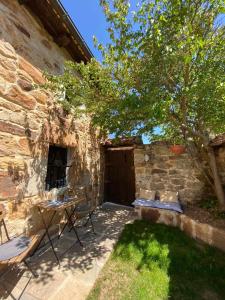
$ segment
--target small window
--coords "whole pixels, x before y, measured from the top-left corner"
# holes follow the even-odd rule
[[[53,188],[59,188],[65,186],[66,186],[67,182],[66,178],[67,172],[66,173],[67,163],[67,149],[65,148],[55,146],[51,146],[49,147],[48,160],[47,172],[46,181],[46,190],[49,190]]]

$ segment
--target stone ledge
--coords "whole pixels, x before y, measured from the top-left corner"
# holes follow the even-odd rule
[[[145,219],[151,221],[149,222],[164,224],[170,226],[178,227],[188,235],[193,238],[202,241],[223,251],[225,251],[225,230],[219,229],[207,224],[201,223],[189,217],[184,214],[181,214],[167,210],[162,209],[141,207],[136,207],[135,210],[139,218]]]

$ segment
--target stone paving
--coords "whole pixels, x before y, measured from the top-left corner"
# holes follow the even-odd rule
[[[62,236],[60,240],[54,240],[55,246],[60,257],[60,268],[57,264],[51,249],[48,246],[43,248],[30,259],[30,264],[39,276],[35,278],[21,266],[21,268],[10,271],[0,280],[0,299],[43,300],[72,299],[80,300],[86,298],[90,291],[98,275],[109,256],[125,224],[134,220],[135,214],[133,210],[108,204],[98,209],[93,216],[94,225],[96,232],[95,236],[89,226],[79,229],[79,234],[84,245],[83,249],[77,241],[73,232],[67,232]]]

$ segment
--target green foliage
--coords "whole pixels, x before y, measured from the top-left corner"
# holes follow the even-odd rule
[[[153,135],[155,127],[159,126],[162,130],[161,136],[167,139],[175,139],[178,135],[182,141],[193,140],[200,144],[206,144],[211,133],[217,133],[225,131],[225,79],[224,75],[225,67],[225,27],[220,21],[224,14],[225,5],[223,0],[202,0],[198,1],[188,0],[142,0],[140,5],[131,13],[129,1],[125,0],[100,0],[107,21],[111,43],[104,46],[95,39],[96,46],[102,52],[103,58],[102,65],[94,59],[88,64],[69,63],[66,66],[64,75],[58,77],[50,76],[50,80],[56,88],[62,88],[66,90],[66,100],[75,112],[80,114],[80,108],[93,116],[93,122],[105,130],[118,135],[139,134],[146,134]]]
[[[204,208],[209,210],[212,209],[216,209],[214,208],[218,207],[218,202],[216,198],[210,198],[208,199],[207,199],[203,201],[200,202],[199,207]]]
[[[199,204],[199,208],[200,207],[207,210],[215,219],[225,219],[225,213],[224,211],[220,211],[219,204],[217,198],[212,198],[214,197],[202,200]]]
[[[90,300],[99,299],[138,299],[142,300],[167,299],[224,299],[225,295],[225,266],[224,253],[206,245],[198,245],[197,242],[187,236],[178,229],[158,224],[150,224],[149,222],[137,220],[132,224],[127,224],[109,260],[103,269],[95,285],[87,299]]]

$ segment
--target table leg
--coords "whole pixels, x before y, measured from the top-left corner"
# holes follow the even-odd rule
[[[44,236],[47,235],[49,241],[53,252],[58,263],[59,265],[60,263],[60,262],[56,252],[53,245],[50,235],[48,230],[51,225],[51,224],[56,213],[56,211],[54,211],[52,216],[48,225],[47,224],[45,221],[43,214],[40,208],[38,207],[39,212],[41,216],[42,221],[45,228],[45,232]],[[42,239],[43,241],[43,238]]]
[[[76,223],[71,220],[72,215],[75,213],[73,212],[73,214],[70,214],[68,212],[66,208],[65,207],[65,211],[68,219],[68,223],[70,222],[72,226],[71,229],[73,229],[74,232],[81,246],[83,247],[83,245],[79,237],[76,229],[74,225]],[[73,211],[76,211],[74,210]]]
[[[66,227],[69,223],[70,221],[71,225],[71,229],[73,225],[73,222],[71,222],[71,218],[74,214],[76,209],[76,205],[73,209],[71,215],[70,213],[70,218],[69,220],[67,216],[67,221],[64,225],[59,235],[58,236],[58,240],[60,238]]]
[[[93,210],[92,212],[90,212],[88,216],[88,220],[90,220],[91,225],[93,233],[96,234],[93,223],[92,218],[92,216],[94,212]]]
[[[6,236],[9,242],[9,240],[10,240],[7,229],[4,219],[2,219],[2,223],[5,231]]]

